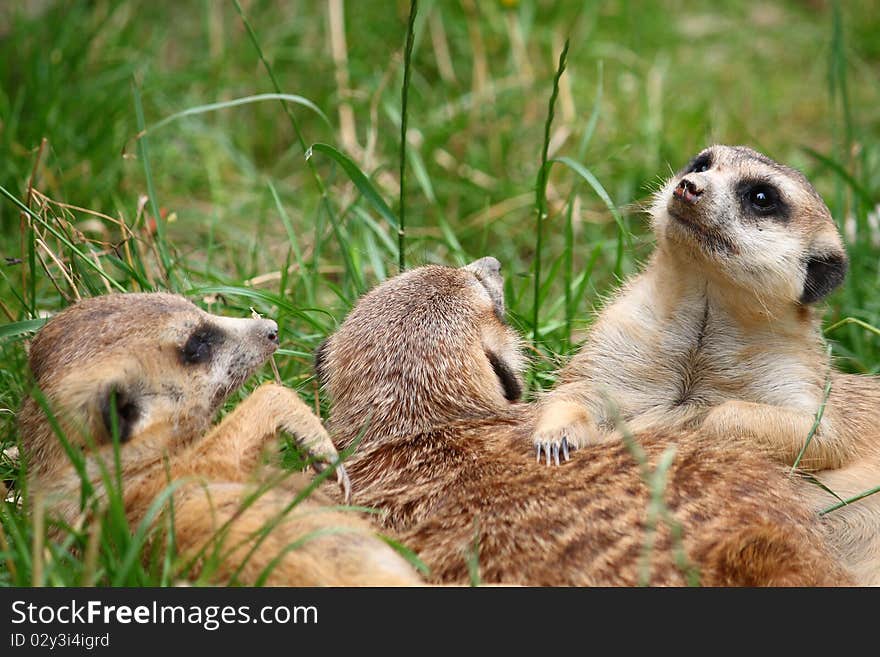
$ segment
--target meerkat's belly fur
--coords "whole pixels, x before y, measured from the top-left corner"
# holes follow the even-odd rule
[[[601,429],[612,432],[616,424],[609,414],[608,400],[613,401],[624,422],[650,419],[656,426],[693,426],[701,421],[710,408],[732,399],[797,408],[814,413],[822,401],[823,385],[821,359],[805,358],[801,349],[791,350],[792,336],[779,334],[771,321],[746,332],[731,319],[723,303],[714,298],[710,281],[695,281],[677,298],[665,300],[664,307],[657,307],[658,284],[648,269],[601,312],[577,356],[560,372],[559,385],[564,393],[570,385],[572,396],[582,398],[596,416]],[[585,382],[590,384],[590,394],[581,394]]]

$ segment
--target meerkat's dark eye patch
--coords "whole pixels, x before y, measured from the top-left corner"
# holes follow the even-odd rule
[[[751,188],[747,192],[747,197],[749,201],[756,210],[763,213],[769,213],[776,209],[778,202],[778,194],[772,186],[758,184]]]
[[[209,362],[213,356],[214,349],[223,339],[223,333],[215,327],[204,325],[196,328],[186,341],[181,351],[181,355],[182,359],[185,364],[199,364]]]
[[[778,188],[768,182],[759,180],[744,180],[739,183],[737,190],[745,213],[761,217],[773,217],[780,220],[787,221],[790,215],[788,206],[784,201]]]
[[[134,425],[140,417],[141,410],[134,395],[116,386],[112,386],[107,390],[101,403],[101,415],[106,433],[112,440],[114,433],[114,424],[120,443],[126,443],[131,437]]]
[[[701,173],[707,171],[711,168],[713,159],[712,158],[712,152],[704,152],[695,157],[688,165],[685,170],[685,173]]]
[[[838,253],[823,254],[811,256],[806,263],[806,274],[803,292],[799,300],[803,304],[812,304],[824,298],[840,285],[844,281],[848,267],[848,261],[845,255]]]
[[[486,355],[503,389],[505,398],[510,402],[514,402],[519,400],[522,394],[522,387],[514,371],[495,353],[487,350]]]

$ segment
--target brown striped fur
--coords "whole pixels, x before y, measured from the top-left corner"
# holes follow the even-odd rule
[[[378,508],[383,527],[416,551],[430,568],[434,583],[468,583],[468,561],[476,562],[482,582],[536,585],[634,585],[644,564],[653,585],[681,585],[687,582],[677,559],[669,524],[661,520],[649,562],[643,564],[650,494],[637,460],[623,443],[586,447],[556,471],[537,464],[527,444],[535,423],[535,406],[507,401],[504,378],[493,369],[491,354],[501,355],[509,370],[518,375],[522,365],[517,334],[504,323],[501,279],[495,259],[484,259],[461,269],[429,266],[407,272],[378,286],[358,302],[343,324],[318,350],[316,368],[332,401],[330,432],[339,447],[361,440],[348,463],[356,503]],[[683,530],[682,544],[687,561],[698,569],[703,585],[833,585],[850,581],[829,553],[818,522],[796,496],[795,484],[784,476],[780,467],[748,452],[719,448],[686,434],[664,435],[655,433],[636,436],[653,468],[662,452],[674,444],[676,451],[668,476],[664,500]]]

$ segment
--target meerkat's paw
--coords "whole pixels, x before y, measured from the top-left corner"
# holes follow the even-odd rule
[[[560,466],[560,456],[567,462],[570,458],[570,452],[595,442],[598,437],[598,431],[589,413],[582,404],[568,401],[549,402],[541,412],[533,437],[536,453],[536,461],[540,462],[544,456],[548,467],[552,463]]]
[[[311,434],[304,433],[301,427],[297,427],[298,432],[285,428],[294,438],[297,442],[312,458],[312,468],[319,474],[335,464],[335,473],[338,484],[343,493],[345,504],[349,504],[351,500],[351,483],[344,465],[339,461],[340,457],[328,434],[321,426],[318,430],[314,430]]]
[[[351,501],[351,485],[346,469],[339,461],[339,455],[329,435],[318,417],[301,399],[294,391],[276,383],[265,383],[252,393],[252,398],[259,399],[261,410],[270,417],[277,419],[276,425],[278,429],[290,435],[295,441],[313,459],[312,468],[321,473],[330,465],[335,464],[335,472],[338,484],[342,490],[346,505]]]

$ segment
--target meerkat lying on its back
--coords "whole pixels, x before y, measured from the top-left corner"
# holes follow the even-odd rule
[[[826,549],[819,523],[796,497],[794,487],[779,467],[753,455],[716,447],[688,436],[677,436],[677,453],[668,472],[665,500],[683,532],[681,560],[669,523],[661,521],[649,562],[642,563],[651,495],[637,461],[623,445],[588,447],[574,454],[569,466],[554,473],[535,463],[525,442],[534,426],[534,407],[519,403],[521,358],[519,336],[505,323],[499,262],[489,257],[460,269],[432,266],[412,270],[382,284],[361,299],[338,330],[317,350],[315,367],[333,403],[328,428],[339,446],[361,440],[347,464],[357,502],[380,509],[383,524],[426,562],[436,583],[468,583],[470,563],[476,562],[483,582],[537,585],[635,585],[642,567],[648,566],[652,585],[681,585],[689,581],[680,567],[686,560],[698,568],[703,585],[835,585],[850,581]],[[638,436],[653,467],[670,442],[662,435]]]
[[[812,307],[844,281],[848,259],[827,206],[802,174],[745,147],[713,146],[700,153],[657,193],[650,213],[658,247],[643,272],[630,280],[598,316],[582,349],[560,373],[558,386],[541,400],[541,417],[533,437],[539,454],[605,441],[616,435],[604,401],[610,397],[631,427],[699,428],[705,439],[739,443],[764,452],[781,462],[792,466],[808,440],[830,377],[831,389],[821,422],[798,463],[842,496],[851,496],[880,484],[880,382],[875,378],[834,372],[822,338],[821,317]],[[863,580],[880,584],[880,495],[829,516],[842,551]],[[815,486],[804,488],[818,510],[834,503],[835,499]]]
[[[28,358],[35,382],[70,445],[81,457],[99,503],[106,495],[102,467],[114,477],[114,436],[118,436],[123,500],[130,525],[136,526],[162,491],[173,481],[175,544],[182,555],[220,554],[212,581],[253,584],[269,569],[268,585],[400,585],[421,583],[414,571],[357,516],[330,509],[331,498],[319,491],[288,512],[296,492],[307,484],[303,476],[293,475],[278,487],[256,492],[274,472],[261,464],[264,451],[276,445],[278,431],[288,432],[312,454],[331,461],[338,456],[320,421],[293,391],[276,384],[263,384],[214,428],[211,421],[225,399],[273,354],[278,344],[277,325],[269,320],[223,318],[206,313],[180,296],[157,293],[111,295],[83,300],[52,318],[33,340]],[[25,400],[18,419],[30,491],[42,494],[55,514],[71,525],[80,514],[80,477],[34,395]],[[260,538],[262,528],[271,528],[264,539]]]

